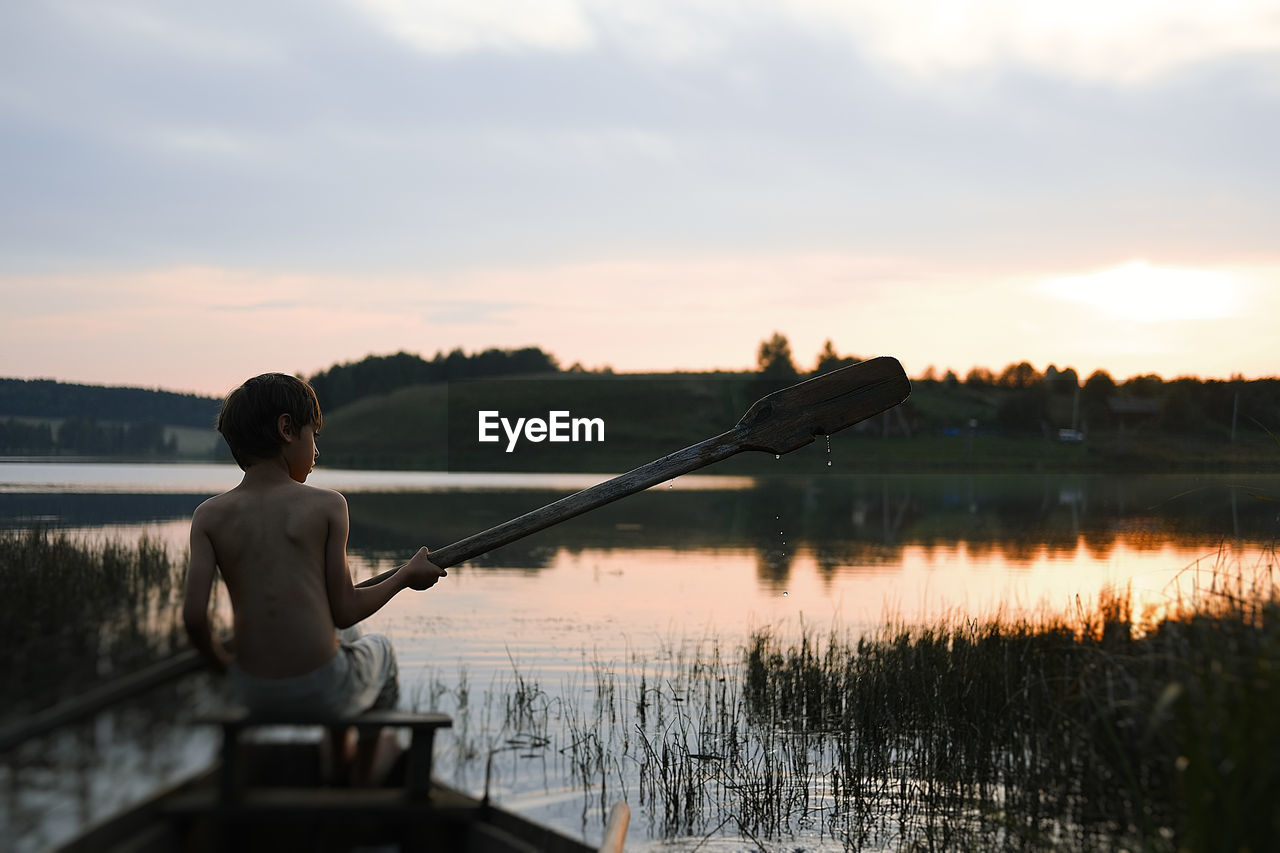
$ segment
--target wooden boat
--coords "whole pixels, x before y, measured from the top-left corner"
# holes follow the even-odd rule
[[[90,829],[59,849],[67,853],[191,851],[460,851],[472,853],[621,853],[629,814],[625,802],[614,805],[599,849],[430,779],[430,757],[435,730],[451,725],[444,715],[378,711],[339,721],[254,719],[238,711],[203,720],[223,727],[222,757],[217,766],[191,780],[161,792],[127,812]],[[409,748],[396,762],[383,785],[365,788],[324,783],[324,739],[255,741],[240,737],[247,731],[269,727],[317,726],[331,728],[351,726],[375,732],[388,728],[408,729],[412,738]]]

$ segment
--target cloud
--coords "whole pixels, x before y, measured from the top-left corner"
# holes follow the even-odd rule
[[[531,5],[515,0],[445,0],[428,4],[409,0],[355,0],[357,6],[421,51],[436,55],[512,50],[578,53],[607,49],[662,62],[706,61],[737,53],[786,27],[826,40],[839,39],[855,51],[898,72],[940,83],[955,73],[1018,67],[1069,77],[1129,85],[1148,82],[1190,65],[1234,56],[1272,52],[1280,48],[1280,9],[1268,0],[1228,0],[1212,3],[1188,0],[946,0],[650,0],[632,5],[605,0],[558,0]]]
[[[1087,0],[915,0],[909,3],[880,0],[794,0],[788,5],[798,19],[811,26],[822,24],[835,27],[872,57],[920,77],[938,80],[949,74],[1013,67],[1036,69],[1056,75],[1124,84],[1143,83],[1197,63],[1236,56],[1274,52],[1280,48],[1280,8],[1268,0],[1237,0],[1211,4],[1196,0]]]
[[[1267,44],[1268,18],[1248,5],[1140,7],[1154,33],[1122,21],[1089,41],[1088,16],[1110,14],[1089,6],[1018,4],[1016,13],[995,4],[889,4],[804,1],[659,0],[629,4],[586,1],[533,4],[366,2],[167,4],[142,0],[102,6],[52,0],[47,4],[11,4],[0,12],[0,169],[0,270],[50,270],[70,265],[255,267],[414,271],[479,264],[584,260],[741,245],[779,250],[920,253],[1090,252],[1087,258],[1155,252],[1174,239],[1253,249],[1269,245],[1279,202],[1273,177],[1279,126],[1264,67],[1237,68],[1235,76],[1194,75],[1138,92],[1101,91],[1037,71],[1058,62],[1067,75],[1083,47],[1051,50],[1056,26],[1067,44],[1096,46],[1106,68],[1162,52],[1146,42],[1181,23],[1207,35],[1195,43],[1226,57],[1240,27]],[[975,85],[965,70],[1006,70],[990,85]]]
[[[316,2],[173,4],[136,0],[104,7],[53,0],[0,10],[0,283],[11,318],[4,360],[9,370],[108,381],[108,369],[153,384],[163,368],[216,390],[267,367],[313,370],[370,352],[543,345],[565,361],[648,369],[750,366],[759,340],[780,328],[806,363],[829,336],[841,352],[901,354],[911,368],[1002,364],[1021,358],[1096,365],[1119,351],[1141,370],[1246,371],[1240,349],[1222,346],[1185,354],[1176,369],[1151,363],[1163,327],[1198,312],[1190,298],[1158,301],[1167,318],[1134,332],[1139,309],[1103,299],[1116,283],[1078,279],[1145,255],[1158,270],[1218,270],[1236,258],[1273,257],[1280,204],[1274,152],[1280,145],[1272,15],[1250,4],[894,4],[808,0],[651,0],[641,3],[568,2],[531,4]],[[1024,292],[1008,283],[1047,269],[1061,290]]]
[[[1043,290],[1054,298],[1086,305],[1099,312],[1133,322],[1154,324],[1188,320],[1217,320],[1238,316],[1243,307],[1241,284],[1231,272],[1219,270],[1184,269],[1153,266],[1145,261],[1134,261],[1115,268],[1056,279],[1044,283]]]
[[[428,53],[448,55],[477,50],[527,50],[576,51],[588,48],[594,43],[594,35],[581,5],[573,0],[541,0],[537,3],[511,2],[504,0],[460,0],[426,3],[415,0],[355,0],[356,5],[363,7],[383,23],[390,32]]]

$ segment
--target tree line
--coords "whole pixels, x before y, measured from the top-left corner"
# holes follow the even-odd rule
[[[364,397],[386,393],[408,386],[466,379],[553,373],[560,371],[556,358],[536,346],[516,349],[491,348],[468,355],[459,347],[446,354],[439,350],[431,360],[403,351],[384,356],[370,355],[359,361],[339,364],[308,378],[324,411],[335,409]]]
[[[931,368],[916,382],[923,386],[998,395],[997,420],[1004,426],[1016,429],[1035,429],[1055,419],[1060,426],[1069,401],[1074,424],[1086,429],[1119,429],[1135,425],[1177,435],[1234,437],[1242,429],[1280,432],[1280,378],[1248,380],[1238,376],[1225,380],[1188,377],[1165,379],[1155,374],[1141,374],[1119,381],[1100,368],[1081,381],[1074,368],[1050,365],[1042,372],[1024,360],[1007,366],[998,373],[980,366],[970,370],[962,380],[950,369],[939,378]]]
[[[998,372],[985,367],[972,367],[962,379],[953,369],[940,373],[932,365],[913,381],[913,388],[966,397],[988,407],[991,420],[981,426],[1013,432],[1040,432],[1064,428],[1082,431],[1145,428],[1176,435],[1232,438],[1243,429],[1272,433],[1280,442],[1280,378],[1247,380],[1239,376],[1225,380],[1182,377],[1167,379],[1152,373],[1117,380],[1104,370],[1095,370],[1082,380],[1075,368],[1050,365],[1042,372],[1025,360],[1011,363]],[[783,379],[801,376],[786,336],[777,332],[760,343],[757,352],[757,370],[763,375]],[[810,376],[862,361],[858,356],[838,354],[829,338],[817,356]],[[947,426],[936,422],[924,426]],[[910,398],[905,406],[914,408]]]
[[[140,422],[150,420],[166,424],[209,428],[215,421],[220,401],[213,397],[144,388],[112,387],[67,383],[46,379],[31,380],[0,378],[0,416],[16,416],[46,418],[66,418],[89,416],[99,420]]]
[[[176,436],[166,437],[165,425],[153,420],[123,423],[102,423],[92,417],[82,415],[64,419],[55,429],[51,421],[31,421],[16,419],[0,419],[0,453],[8,455],[62,455],[95,456],[120,455],[173,456],[177,451]]]
[[[1241,429],[1263,430],[1280,435],[1280,379],[1165,379],[1152,373],[1118,380],[1100,369],[1082,379],[1073,367],[1041,369],[1019,360],[998,371],[975,366],[962,377],[954,370],[927,369],[912,381],[916,392],[904,408],[920,428],[958,428],[928,406],[929,395],[972,404],[971,409],[982,412],[982,427],[1011,432],[1044,432],[1055,429],[1108,430],[1144,427],[1175,434],[1232,437]],[[162,424],[212,428],[221,401],[217,398],[148,389],[99,387],[44,380],[0,379],[0,454],[74,453],[91,455],[117,453],[157,454],[174,452]],[[403,351],[335,365],[308,378],[328,412],[362,399],[413,385],[491,377],[565,373],[555,356],[535,346],[516,349],[492,348],[468,354],[459,348],[427,358]],[[828,339],[807,370],[800,367],[787,337],[777,331],[759,343],[755,373],[774,385],[860,362],[860,356],[839,353]],[[567,372],[613,373],[608,367],[589,372],[576,363]]]

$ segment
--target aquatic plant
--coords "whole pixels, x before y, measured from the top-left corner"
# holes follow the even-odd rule
[[[515,794],[520,762],[539,758],[547,786],[576,785],[582,795],[582,832],[601,821],[610,797],[626,796],[634,808],[633,831],[665,839],[738,837],[762,850],[783,842],[843,848],[1004,849],[1261,849],[1280,832],[1274,804],[1280,801],[1280,717],[1280,595],[1271,566],[1248,575],[1214,571],[1207,584],[1169,602],[1161,619],[1136,619],[1128,591],[1108,590],[1067,612],[975,618],[958,615],[924,626],[891,625],[865,636],[758,630],[737,653],[725,655],[715,639],[683,644],[654,659],[607,662],[585,657],[581,674],[557,689],[513,668],[501,724],[508,732],[538,732],[538,740],[512,735],[510,749],[489,756],[496,788]]]
[[[166,547],[144,536],[131,545],[109,540],[99,544],[81,541],[40,528],[17,531],[0,531],[0,644],[6,651],[0,658],[0,706],[9,714],[27,713],[81,691],[99,681],[140,666],[182,647],[179,605],[182,580]]]
[[[1275,803],[1280,802],[1280,721],[1273,712],[1280,695],[1280,598],[1271,566],[1246,577],[1215,573],[1208,588],[1173,603],[1166,617],[1143,632],[1135,630],[1126,595],[1107,590],[1093,608],[1055,617],[962,619],[922,628],[894,627],[868,639],[829,638],[824,645],[807,636],[788,646],[765,632],[754,636],[746,661],[749,712],[757,725],[783,726],[793,740],[817,732],[831,743],[836,759],[825,772],[835,781],[831,830],[862,840],[872,815],[897,812],[895,833],[930,844],[980,843],[1027,848],[1063,846],[1073,849],[1263,849],[1280,831]]]

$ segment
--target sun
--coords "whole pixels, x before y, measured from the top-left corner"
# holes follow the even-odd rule
[[[1239,289],[1234,276],[1221,271],[1156,267],[1143,260],[1136,260],[1122,266],[1086,274],[1054,279],[1043,283],[1043,289],[1050,295],[1063,300],[1084,304],[1106,314],[1132,322],[1151,323],[1205,319],[1219,319],[1237,316],[1239,304]]]

